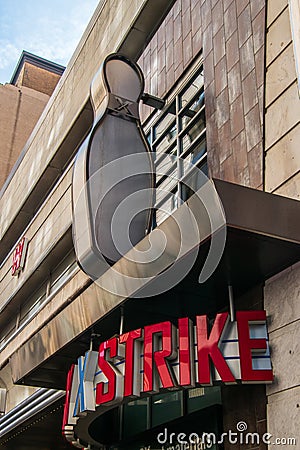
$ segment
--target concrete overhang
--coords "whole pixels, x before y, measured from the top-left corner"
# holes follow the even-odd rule
[[[66,374],[71,364],[89,348],[91,333],[101,333],[101,341],[106,339],[118,332],[120,312],[120,306],[131,308],[130,316],[134,317],[141,311],[141,321],[151,320],[146,312],[157,307],[158,316],[175,320],[178,306],[178,314],[182,314],[182,294],[186,306],[190,296],[197,295],[192,304],[196,314],[202,311],[210,312],[223,306],[227,300],[228,284],[232,285],[237,299],[243,294],[300,260],[300,202],[298,201],[214,179],[214,184],[224,209],[227,228],[227,240],[222,258],[217,268],[210,278],[203,284],[198,284],[198,277],[207,255],[211,237],[210,223],[204,219],[201,231],[201,242],[193,250],[196,254],[196,260],[192,268],[182,281],[168,291],[148,298],[134,298],[136,293],[130,281],[124,281],[124,287],[128,295],[116,295],[93,283],[71,303],[17,350],[11,357],[13,382],[44,387],[63,388],[65,384]],[[126,258],[132,252],[147,247],[157,229],[162,231],[173,240],[174,219],[170,217],[165,221],[103,275],[104,279],[108,280],[111,286],[117,283],[116,270],[140,277],[142,271],[144,276],[153,272],[162,273],[167,267],[165,261],[157,260],[149,264],[130,264]],[[185,220],[186,208],[184,204],[175,212],[180,220]],[[189,206],[194,210],[201,207],[194,195],[188,201]],[[182,258],[175,263],[180,265],[185,259]],[[179,299],[176,307],[176,294]],[[154,278],[152,284],[160,277]],[[139,286],[140,293],[143,287]],[[218,302],[222,300],[222,306]]]

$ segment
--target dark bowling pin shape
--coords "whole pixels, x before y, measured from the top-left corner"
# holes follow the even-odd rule
[[[113,264],[124,255],[148,233],[151,227],[154,192],[154,177],[152,157],[140,123],[138,107],[144,88],[144,79],[140,67],[121,54],[111,54],[105,60],[91,84],[91,96],[94,112],[94,123],[91,131],[79,150],[74,166],[72,190],[73,212],[73,241],[78,262],[81,267],[91,278],[96,279],[108,269],[107,263]]]

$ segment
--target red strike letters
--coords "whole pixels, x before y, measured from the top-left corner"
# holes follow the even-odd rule
[[[177,331],[172,323],[168,321],[146,326],[124,334],[119,337],[110,339],[100,345],[98,361],[98,365],[107,379],[107,383],[101,382],[96,385],[96,404],[100,405],[118,401],[123,397],[138,396],[142,393],[151,393],[156,392],[161,388],[189,387],[195,385],[195,381],[201,385],[212,385],[212,365],[216,368],[221,379],[226,384],[235,383],[236,379],[228,365],[220,349],[220,343],[223,334],[228,324],[229,316],[227,312],[218,314],[210,332],[208,328],[207,315],[196,316],[196,339],[194,340],[193,326],[191,320],[187,318],[179,318]],[[265,311],[241,311],[236,313],[241,374],[241,382],[271,382],[273,378],[272,370],[255,370],[252,363],[253,351],[266,350],[266,339],[255,339],[250,337],[249,325],[263,323],[267,320]],[[125,353],[123,377],[113,363],[113,358]],[[178,375],[176,378],[170,363],[177,358],[178,366]],[[198,371],[195,367],[194,352],[194,345],[197,349]]]
[[[229,313],[218,313],[213,324],[209,328],[207,315],[196,316],[195,327],[189,317],[179,318],[177,328],[171,322],[166,321],[130,331],[101,343],[98,351],[88,350],[85,355],[78,358],[78,364],[72,366],[68,374],[66,392],[66,400],[63,419],[63,433],[70,442],[74,437],[69,426],[76,424],[77,418],[88,411],[94,411],[98,407],[104,406],[103,411],[128,399],[157,392],[161,389],[176,389],[201,385],[210,385],[215,379],[229,385],[240,381],[246,383],[272,383],[273,377],[267,345],[266,327],[256,327],[266,324],[266,311],[237,311],[236,322],[229,323]],[[253,364],[255,357],[259,357]]]

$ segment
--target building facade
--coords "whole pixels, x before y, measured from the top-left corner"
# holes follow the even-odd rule
[[[300,441],[299,430],[300,392],[298,371],[300,242],[299,223],[300,159],[297,145],[300,119],[299,80],[298,4],[292,0],[159,0],[127,1],[102,0],[99,4],[62,78],[1,192],[0,247],[1,266],[0,319],[0,386],[5,403],[0,421],[0,444],[4,449],[69,448],[69,443],[61,435],[62,423],[66,438],[79,448],[135,449],[190,448],[243,449],[296,448]],[[188,250],[195,257],[189,271],[183,273],[188,252],[175,263],[177,280],[162,291],[162,275],[169,266],[169,260],[158,259],[147,265],[130,264],[124,256],[95,282],[78,266],[72,238],[72,176],[75,156],[93,127],[94,117],[90,86],[104,59],[113,52],[118,52],[138,63],[145,77],[145,93],[155,97],[152,103],[146,95],[140,106],[141,123],[150,148],[155,153],[156,173],[155,219],[152,232],[136,247],[139,252],[157,236],[157,229],[165,233],[171,256],[176,253],[178,234],[173,224],[174,216],[183,230],[188,223],[186,207],[199,213],[200,240]],[[202,384],[198,366],[196,379],[168,385],[159,368],[154,369],[162,388],[145,389],[130,400],[120,398],[105,411],[99,407],[70,421],[72,369],[80,373],[78,358],[91,351],[91,358],[98,359],[99,345],[121,345],[115,337],[141,329],[145,337],[156,323],[163,339],[162,323],[174,324],[182,338],[178,351],[190,355],[183,338],[193,340],[183,331],[181,319],[190,318],[199,336],[202,317],[208,320],[207,333],[225,316],[240,331],[232,338],[239,349],[239,368],[243,370],[231,382],[210,352],[207,358],[217,382]],[[197,167],[212,180],[224,212],[227,237],[220,263],[205,282],[198,284],[198,278],[205,263],[213,233],[205,212],[194,194],[198,190]],[[257,383],[243,372],[245,342],[241,311],[246,311],[251,323],[262,323],[265,310],[269,335],[248,336],[264,353],[256,357],[272,361],[272,381],[269,372],[259,378]],[[210,443],[178,442],[178,433],[215,433],[219,442]],[[141,270],[145,279],[152,274],[150,288],[118,279],[118,272],[140,279]],[[186,365],[179,359],[181,377],[191,373],[192,362]],[[220,437],[230,431],[240,433],[238,443]],[[268,364],[262,368],[253,362],[249,372],[270,371]],[[246,431],[255,434],[248,443],[242,440]],[[115,364],[123,357],[116,353],[109,361]],[[226,365],[234,373],[229,354]],[[221,331],[215,345],[222,347]],[[86,413],[81,402],[76,412]],[[161,342],[155,350],[166,350]],[[169,366],[162,361],[162,371]],[[201,347],[197,339],[198,358]]]
[[[0,107],[1,115],[0,119],[2,135],[0,151],[1,157],[1,172],[0,185],[2,186],[10,173],[15,163],[27,141],[44,108],[55,88],[64,70],[64,67],[44,59],[23,51],[14,73],[10,82],[0,86]]]

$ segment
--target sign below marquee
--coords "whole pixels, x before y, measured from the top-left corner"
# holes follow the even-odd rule
[[[28,239],[24,237],[23,237],[16,247],[13,253],[13,257],[11,271],[12,275],[15,276],[19,274],[22,270],[24,268],[27,249],[28,243]]]
[[[177,389],[193,387],[197,385],[206,386],[215,383],[233,384],[238,383],[271,383],[273,378],[268,341],[266,311],[238,311],[234,322],[229,321],[228,312],[218,313],[209,332],[208,319],[206,315],[196,316],[195,327],[189,317],[179,318],[177,328],[169,320],[130,331],[101,343],[98,351],[87,351],[85,355],[79,358],[77,364],[72,366],[68,374],[63,425],[63,431],[67,439],[74,443],[74,434],[72,430],[80,417],[97,410],[97,415],[107,412],[110,408],[137,397],[150,395],[164,389]]]

